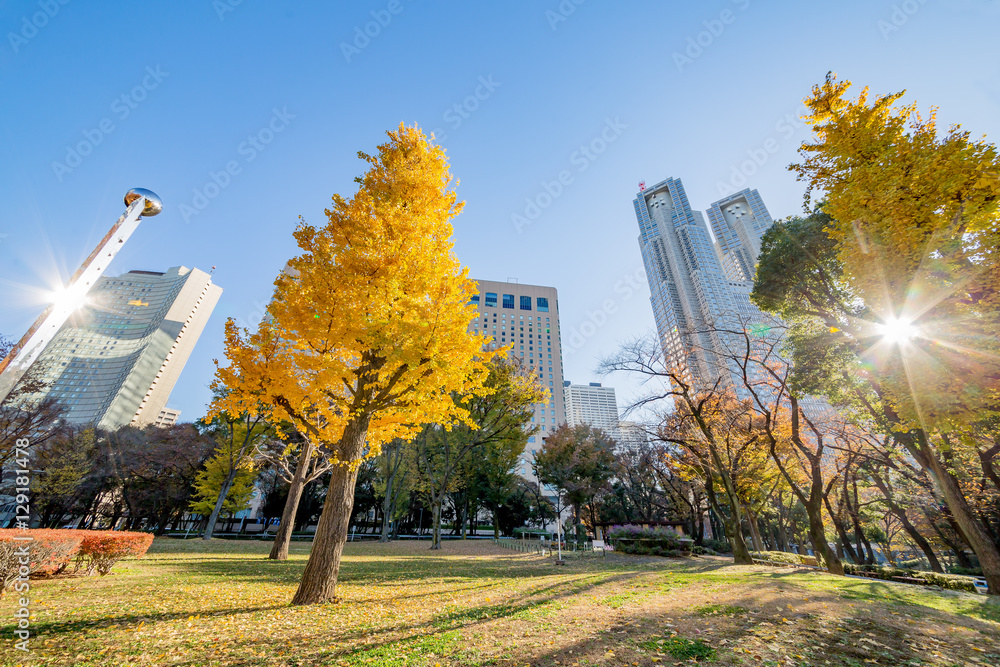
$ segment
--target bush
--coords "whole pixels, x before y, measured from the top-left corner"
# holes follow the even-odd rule
[[[857,574],[861,572],[872,574],[878,579],[891,581],[895,577],[903,577],[919,579],[926,585],[932,585],[951,590],[956,590],[977,593],[973,578],[954,574],[945,574],[884,566],[870,565],[859,565],[848,563],[844,563],[845,574]]]
[[[73,555],[77,553],[81,545],[82,537],[78,531],[35,529],[31,530],[11,529],[0,529],[0,594],[7,590],[22,575],[57,573],[66,567]],[[22,562],[25,546],[28,552],[27,565]],[[23,537],[32,537],[24,541]]]
[[[803,557],[799,554],[779,551],[765,551],[761,552],[751,552],[751,556],[756,560],[763,560],[772,562],[796,565],[800,565],[804,563]]]
[[[708,539],[703,541],[703,546],[706,548],[721,554],[725,554],[732,553],[732,548],[727,539],[718,540],[714,539]]]
[[[957,575],[976,576],[980,577],[983,576],[983,570],[979,567],[968,568],[959,566],[952,566],[948,568],[948,573]]]
[[[675,531],[662,527],[645,528],[633,525],[613,526],[607,532],[607,539],[613,542],[615,549],[622,552],[643,555],[654,555],[672,557],[684,557],[690,550],[690,541],[682,539]]]
[[[86,574],[91,575],[95,570],[102,576],[108,574],[116,563],[123,558],[131,556],[141,556],[145,554],[152,542],[154,536],[150,533],[118,531],[72,531],[84,533],[77,558],[77,570],[86,564]]]

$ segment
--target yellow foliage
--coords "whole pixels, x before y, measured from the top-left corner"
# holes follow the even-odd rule
[[[217,382],[232,390],[219,409],[253,409],[254,404],[273,406],[275,419],[289,421],[321,443],[340,443],[347,424],[368,425],[364,451],[347,443],[332,448],[336,459],[355,466],[363,456],[375,456],[384,442],[412,436],[423,423],[467,420],[466,411],[451,398],[452,390],[464,395],[485,392],[485,337],[470,334],[467,326],[477,313],[469,300],[477,288],[453,252],[451,219],[461,211],[443,148],[430,144],[418,127],[399,126],[374,156],[358,153],[370,168],[358,181],[360,188],[350,200],[335,194],[322,227],[301,222],[293,234],[302,251],[278,278],[269,316],[254,333],[239,330],[230,320],[226,327],[226,355],[231,364],[219,368]]]
[[[835,241],[851,293],[869,307],[863,321],[855,323],[849,335],[869,339],[872,369],[899,415],[900,431],[919,425],[930,430],[947,427],[949,420],[965,421],[1000,402],[1000,244],[1000,158],[994,145],[973,139],[956,125],[939,136],[934,109],[924,118],[914,104],[896,105],[903,92],[870,98],[867,87],[853,100],[844,98],[851,84],[831,74],[805,101],[815,140],[800,147],[804,161],[790,168],[826,199],[824,209],[833,219],[827,231]],[[908,341],[882,340],[879,323],[899,320],[911,326],[915,335]]]

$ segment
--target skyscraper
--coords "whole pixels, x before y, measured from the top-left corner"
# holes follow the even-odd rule
[[[42,313],[23,336],[0,362],[0,404],[6,399],[28,370],[33,365],[77,307],[82,304],[116,255],[137,228],[142,217],[153,217],[161,212],[162,204],[156,194],[146,189],[136,188],[128,191],[124,197],[126,212],[117,220],[63,288],[53,295],[53,302]]]
[[[719,379],[728,384],[735,369],[722,353],[735,348],[736,341],[720,330],[737,325],[740,319],[753,320],[762,316],[748,299],[752,285],[744,278],[750,267],[744,264],[759,254],[759,237],[770,223],[770,217],[755,191],[746,190],[713,205],[725,243],[716,251],[702,215],[691,208],[680,180],[669,178],[651,187],[642,189],[633,202],[640,230],[639,242],[651,291],[651,302],[660,340],[668,366],[680,369],[697,389],[712,387]],[[740,270],[725,271],[723,259]],[[747,207],[747,217],[741,216],[737,204]],[[762,230],[754,236],[747,231],[756,225]]]
[[[479,280],[479,293],[471,298],[481,314],[470,325],[475,332],[491,336],[498,347],[513,345],[510,356],[521,361],[549,392],[548,401],[536,404],[530,424],[539,426],[539,432],[529,438],[525,453],[519,462],[518,474],[532,481],[536,481],[531,468],[534,452],[541,447],[541,440],[566,421],[563,391],[563,373],[557,292],[556,288],[515,283]]]
[[[222,293],[222,289],[212,283],[210,275],[197,269],[174,267],[165,272],[131,271],[120,276],[100,278],[91,290],[87,305],[75,312],[59,330],[37,360],[41,380],[47,383],[44,396],[54,398],[67,407],[66,420],[82,424],[94,423],[109,430],[128,424],[143,426],[160,421],[169,395]]]
[[[601,386],[601,383],[590,383],[586,385],[575,385],[565,381],[564,389],[566,416],[568,426],[575,426],[585,424],[602,429],[614,438],[618,428],[619,418],[616,397],[614,388]]]
[[[773,222],[756,189],[746,189],[711,204],[706,212],[723,261],[723,268],[730,280],[734,281],[753,282],[755,269],[761,246],[761,238]]]

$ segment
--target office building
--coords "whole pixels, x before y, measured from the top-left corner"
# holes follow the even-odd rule
[[[159,414],[154,422],[154,425],[160,427],[165,427],[175,425],[178,421],[181,411],[179,410],[168,408],[161,409]]]
[[[651,301],[660,341],[668,367],[676,369],[697,389],[711,388],[719,379],[728,384],[737,368],[725,356],[726,350],[739,350],[739,340],[719,330],[741,328],[739,323],[761,319],[761,313],[749,300],[752,284],[743,279],[750,270],[749,261],[759,254],[759,234],[752,240],[749,231],[770,224],[770,217],[755,191],[746,190],[713,205],[712,211],[723,240],[717,248],[712,242],[703,215],[691,208],[680,180],[669,178],[649,188],[643,188],[633,202],[640,230],[639,241],[651,292]],[[723,258],[733,267],[728,271],[723,268]]]
[[[52,295],[53,301],[35,321],[24,335],[0,362],[0,403],[4,402],[55,337],[67,320],[86,299],[112,261],[138,226],[142,217],[156,216],[162,209],[162,204],[156,194],[148,190],[136,188],[128,191],[123,198],[127,208],[77,270],[64,287]]]
[[[618,427],[618,437],[615,439],[618,444],[619,450],[625,450],[638,451],[644,448],[649,441],[649,437],[644,427],[638,423],[626,421],[620,421]]]
[[[508,282],[479,280],[479,292],[471,299],[479,311],[479,317],[469,325],[475,332],[491,336],[497,347],[512,345],[510,356],[520,361],[529,372],[536,375],[540,383],[549,393],[547,400],[535,405],[530,424],[538,426],[538,432],[529,438],[524,457],[520,459],[517,473],[530,481],[536,481],[531,466],[534,454],[541,446],[541,441],[566,420],[563,386],[563,373],[557,292],[556,288]]]
[[[600,383],[590,383],[586,385],[578,385],[572,384],[567,381],[564,385],[564,399],[566,414],[566,423],[571,426],[575,426],[584,424],[603,429],[607,433],[613,437],[618,427],[618,411],[614,387],[603,387]]]
[[[757,190],[746,189],[709,205],[707,214],[720,254],[724,271],[729,279],[736,282],[753,282],[761,246],[761,238],[773,222]]]
[[[101,277],[90,291],[87,304],[72,314],[38,358],[40,377],[47,385],[43,396],[54,398],[67,407],[66,418],[70,423],[95,424],[110,430],[128,424],[141,426],[169,421],[169,412],[165,408],[169,395],[222,293],[222,289],[212,283],[210,275],[197,269],[174,267],[165,272],[131,271],[116,277]]]

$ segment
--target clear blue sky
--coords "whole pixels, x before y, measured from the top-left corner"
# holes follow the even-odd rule
[[[134,3],[37,0],[0,2],[0,137],[0,332],[17,339],[40,311],[39,290],[69,276],[123,210],[122,196],[131,186],[153,189],[164,200],[163,214],[144,221],[108,272],[218,266],[214,279],[226,291],[169,401],[188,421],[202,416],[226,317],[250,324],[259,319],[277,270],[297,252],[291,234],[299,215],[319,224],[332,193],[352,194],[362,166],[356,151],[371,151],[399,121],[441,131],[466,209],[456,221],[456,251],[476,277],[556,286],[559,291],[567,379],[593,382],[595,362],[624,339],[653,329],[631,203],[641,179],[651,184],[669,176],[682,178],[693,207],[704,210],[743,164],[775,219],[799,212],[803,188],[785,168],[808,133],[796,120],[803,96],[830,70],[881,93],[905,89],[922,107],[939,106],[942,123],[960,122],[975,135],[1000,136],[1000,2],[988,0],[850,0],[832,3],[749,0],[698,2],[432,2],[270,3],[232,0]],[[511,215],[525,213],[526,197],[547,205],[531,224],[517,229]],[[230,163],[239,171],[202,201],[195,195]],[[557,197],[539,197],[563,170],[570,176]],[[623,404],[632,393],[623,380],[611,379]],[[587,338],[572,338],[588,320],[599,324]],[[81,141],[86,156],[66,156]],[[625,286],[638,275],[640,290]]]

